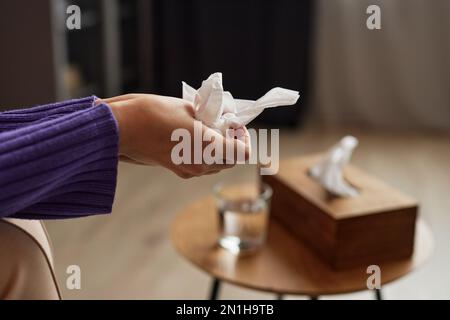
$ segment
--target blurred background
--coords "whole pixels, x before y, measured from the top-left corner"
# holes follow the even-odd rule
[[[253,0],[80,0],[76,1],[50,0],[30,1],[16,0],[0,2],[0,110],[22,107],[95,94],[102,98],[136,91],[181,97],[181,80],[198,87],[209,74],[219,71],[224,74],[224,87],[238,98],[257,99],[272,87],[280,86],[300,91],[300,99],[296,106],[265,111],[257,121],[259,126],[281,128],[280,154],[281,158],[323,151],[346,134],[354,134],[361,141],[352,162],[418,199],[421,205],[420,214],[432,228],[436,242],[433,257],[426,266],[407,277],[386,287],[385,296],[389,299],[450,298],[450,278],[445,274],[450,267],[450,201],[447,195],[450,185],[450,2],[445,0],[426,1],[352,0],[257,1]],[[79,264],[83,271],[83,290],[63,290],[64,298],[206,298],[210,278],[180,258],[170,244],[169,227],[176,213],[189,203],[208,194],[215,182],[257,179],[256,167],[242,166],[217,175],[185,181],[160,168],[146,168],[121,164],[115,205],[112,215],[46,223],[54,244],[59,282],[65,284],[65,267],[71,264]],[[226,285],[222,298],[272,298],[272,295]],[[381,7],[381,30],[368,30],[366,9],[371,3]],[[81,10],[81,30],[67,30],[67,6],[77,4]],[[371,298],[370,293],[362,292],[330,298]]]

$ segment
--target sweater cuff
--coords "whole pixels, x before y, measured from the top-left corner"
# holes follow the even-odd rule
[[[0,177],[2,181],[0,188],[0,205],[2,214],[17,218],[38,219],[54,219],[84,216],[111,212],[115,194],[117,174],[119,137],[118,124],[109,106],[105,104],[95,105],[96,96],[86,98],[2,113],[0,117],[0,132],[2,139],[0,146]]]

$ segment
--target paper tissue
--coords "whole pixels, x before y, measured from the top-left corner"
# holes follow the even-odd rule
[[[345,181],[343,173],[343,169],[349,162],[353,151],[358,144],[358,140],[352,136],[347,136],[342,138],[339,143],[333,146],[319,162],[309,169],[309,174],[313,177],[328,191],[332,194],[343,197],[352,197],[358,195],[358,190]]]
[[[334,269],[363,268],[373,264],[381,265],[385,262],[409,257],[413,251],[415,228],[418,205],[415,200],[352,165],[343,166],[350,159],[351,151],[356,145],[356,141],[352,139],[345,139],[326,154],[304,156],[281,161],[277,175],[262,176],[262,181],[270,185],[273,190],[271,206],[271,223],[279,223],[296,238],[304,243],[327,264]],[[343,179],[343,175],[353,186],[347,185]]]
[[[232,128],[236,129],[246,125],[260,114],[266,108],[291,105],[295,104],[299,97],[299,92],[277,87],[272,89],[259,99],[255,101],[250,100],[236,99],[228,91],[224,91],[222,83],[222,73],[213,73],[207,80],[203,81],[201,87],[197,90],[190,86],[184,82],[182,83],[183,99],[190,101],[194,106],[196,119],[208,126],[219,131],[224,134],[228,128]]]

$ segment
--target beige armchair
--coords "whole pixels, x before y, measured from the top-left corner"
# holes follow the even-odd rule
[[[0,299],[61,299],[60,292],[56,281],[54,269],[54,264],[51,247],[45,228],[41,221],[37,220],[0,219]]]

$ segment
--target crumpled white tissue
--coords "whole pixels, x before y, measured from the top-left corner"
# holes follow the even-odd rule
[[[358,144],[357,138],[350,136],[346,136],[340,140],[340,142],[333,146],[319,162],[309,169],[309,174],[314,178],[328,191],[336,196],[345,197],[353,197],[359,194],[358,190],[345,181],[343,174],[343,170],[346,164],[350,161],[353,151]]]
[[[228,91],[224,91],[222,84],[222,73],[213,73],[208,79],[203,81],[201,87],[197,90],[190,86],[184,82],[182,83],[183,99],[190,101],[195,106],[195,118],[211,128],[216,129],[224,134],[228,128],[232,128],[236,129],[246,125],[260,114],[266,108],[281,106],[292,105],[296,103],[299,97],[299,92],[278,87],[272,89],[259,99],[255,101],[250,100],[236,99]]]

